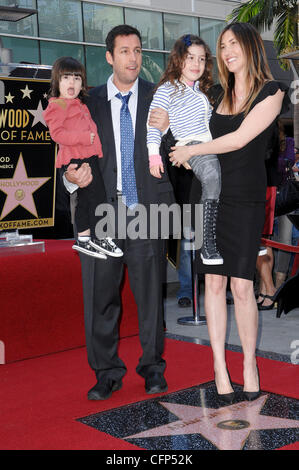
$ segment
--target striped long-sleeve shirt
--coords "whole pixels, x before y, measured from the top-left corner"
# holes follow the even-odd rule
[[[192,87],[187,85],[185,86],[178,82],[178,89],[168,81],[159,87],[155,93],[148,112],[155,108],[163,108],[168,112],[170,124],[170,128],[175,139],[184,141],[193,140],[196,135],[197,140],[210,141],[211,137],[208,124],[211,116],[212,109],[206,96],[200,91],[198,82]],[[150,156],[159,155],[159,150],[162,137],[162,132],[153,127],[148,126],[147,139],[147,145]]]

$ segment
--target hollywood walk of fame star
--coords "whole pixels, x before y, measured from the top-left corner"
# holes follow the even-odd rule
[[[33,197],[33,193],[49,180],[51,177],[28,177],[22,154],[21,152],[16,166],[13,178],[0,179],[0,190],[7,194],[7,195],[0,218],[2,219],[18,206],[20,205],[36,217],[38,216],[35,204]]]
[[[173,414],[179,417],[179,420],[126,437],[123,439],[133,439],[166,436],[171,436],[191,434],[200,434],[206,439],[211,442],[220,450],[241,450],[251,431],[256,430],[282,429],[291,428],[299,428],[299,420],[287,419],[261,415],[260,412],[269,395],[264,395],[252,402],[241,402],[228,406],[217,409],[162,402],[159,403]]]
[[[21,89],[19,90],[23,92],[22,100],[23,99],[27,97],[30,99],[31,99],[31,94],[33,91],[34,90],[30,90],[28,87],[28,84],[25,85],[27,86],[23,89]]]
[[[34,117],[34,119],[31,127],[33,127],[40,122],[46,127],[47,127],[46,122],[45,122],[42,114],[44,110],[43,109],[41,102],[42,101],[39,101],[38,106],[36,110],[28,110]]]
[[[8,95],[5,95],[6,101],[6,103],[10,102],[13,103],[14,95],[13,97],[9,91]]]

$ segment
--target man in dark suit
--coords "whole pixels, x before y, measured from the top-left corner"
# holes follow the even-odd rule
[[[88,398],[92,400],[108,399],[113,392],[121,388],[126,369],[125,365],[118,355],[118,323],[121,307],[120,287],[123,276],[124,263],[127,265],[130,283],[138,308],[139,334],[143,352],[136,370],[145,380],[145,389],[148,394],[167,391],[167,384],[164,377],[165,362],[162,357],[164,342],[162,284],[165,261],[164,241],[160,239],[132,239],[128,236],[119,239],[116,234],[116,242],[125,254],[122,258],[107,257],[107,260],[99,260],[81,255],[86,338],[89,365],[96,373],[97,383],[88,393]],[[172,188],[166,173],[160,181],[150,175],[148,164],[148,154],[146,144],[146,120],[154,86],[138,77],[142,62],[141,39],[139,31],[127,25],[120,25],[112,29],[106,39],[106,60],[112,66],[113,74],[108,80],[107,84],[92,89],[88,105],[93,119],[97,125],[102,145],[104,158],[98,160],[104,181],[108,203],[114,208],[118,227],[118,211],[122,204],[123,177],[120,169],[121,153],[120,111],[122,104],[121,95],[131,94],[128,103],[135,135],[134,148],[134,166],[138,200],[147,210],[151,205],[163,203],[172,204],[174,200]],[[69,166],[65,176],[68,181],[82,187],[88,185],[91,180],[91,169],[85,164],[78,169],[73,165]],[[131,220],[129,216],[126,225]]]

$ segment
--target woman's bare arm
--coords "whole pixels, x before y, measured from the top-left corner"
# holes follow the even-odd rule
[[[209,142],[190,146],[178,147],[173,147],[170,156],[171,161],[179,166],[183,163],[189,160],[192,156],[210,154],[222,154],[241,149],[266,129],[275,119],[280,114],[284,93],[280,89],[274,95],[269,96],[255,106],[248,114],[238,129],[221,137],[215,139]]]

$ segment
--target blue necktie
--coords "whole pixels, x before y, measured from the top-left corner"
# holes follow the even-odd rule
[[[134,134],[131,116],[128,106],[129,99],[132,93],[130,91],[127,95],[123,96],[119,93],[115,96],[122,101],[120,113],[120,132],[121,142],[120,146],[121,152],[122,182],[122,192],[126,206],[132,209],[138,204],[138,200],[134,164]]]

